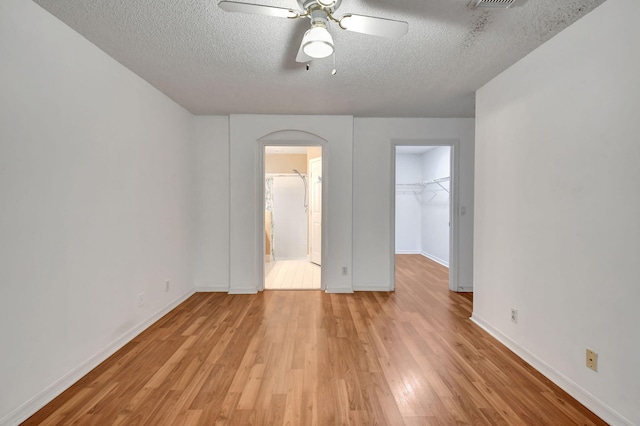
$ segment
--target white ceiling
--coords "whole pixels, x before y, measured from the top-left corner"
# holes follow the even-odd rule
[[[353,13],[402,20],[409,22],[409,33],[396,41],[339,30],[335,25],[330,28],[335,40],[337,74],[332,77],[333,58],[315,60],[310,70],[294,61],[307,21],[223,12],[214,0],[34,0],[107,53],[193,113],[205,115],[224,115],[232,113],[291,114],[339,114],[372,117],[474,117],[475,90],[538,46],[600,4],[605,0],[518,0],[509,10],[471,10],[468,0],[344,0],[336,14]],[[251,0],[247,2],[297,9],[296,0]]]

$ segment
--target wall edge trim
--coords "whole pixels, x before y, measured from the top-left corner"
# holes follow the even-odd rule
[[[0,425],[18,425],[27,419],[66,390],[108,358],[156,322],[161,318],[194,294],[194,290],[191,289],[186,292],[155,312],[150,317],[134,326],[98,352],[64,375],[43,390],[36,394],[23,404],[0,419]]]
[[[326,293],[341,294],[352,294],[355,290],[351,287],[353,286],[335,287],[331,287],[327,286],[329,287],[325,290]]]
[[[448,262],[437,257],[426,252],[422,251],[419,254],[439,264],[448,268],[450,267]]]
[[[253,294],[257,294],[258,290],[254,287],[252,288],[240,288],[228,289],[228,293],[229,294],[244,294],[248,295]],[[227,291],[227,290],[223,290],[226,291]]]
[[[489,323],[473,312],[470,320],[486,332],[495,338],[515,354],[570,395],[603,420],[613,426],[633,426],[633,423],[594,396],[551,366],[514,341]]]
[[[197,286],[193,289],[195,293],[202,293],[217,292],[228,293],[229,291],[229,286]]]
[[[366,291],[367,292],[390,292],[394,291],[390,286],[388,283],[386,284],[374,285],[354,286],[354,291],[362,292]]]

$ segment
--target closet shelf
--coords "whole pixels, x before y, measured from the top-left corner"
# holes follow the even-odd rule
[[[441,183],[445,182],[449,182],[450,181],[450,177],[441,177],[443,178],[434,179],[429,181],[425,181],[423,182],[425,186],[432,185],[437,185],[442,189],[448,193],[451,191]]]
[[[450,177],[444,177],[436,179],[430,180],[413,183],[403,184],[396,184],[396,192],[411,192],[416,193],[420,192],[425,189],[433,190],[431,189],[433,185],[437,185],[440,188],[448,193],[450,192],[449,188],[445,187],[442,183],[450,181]]]

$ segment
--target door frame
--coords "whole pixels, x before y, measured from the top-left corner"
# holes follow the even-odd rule
[[[321,198],[322,202],[321,235],[321,269],[326,262],[326,245],[328,226],[325,219],[327,213],[328,185],[325,185],[328,167],[326,159],[327,155],[327,145],[325,141],[312,134],[308,134],[315,140],[306,141],[297,140],[259,139],[257,145],[256,166],[257,172],[256,191],[258,211],[256,215],[256,229],[259,234],[256,239],[258,243],[256,249],[257,257],[256,255],[257,262],[256,269],[258,273],[258,282],[257,287],[258,291],[264,291],[265,278],[264,273],[265,256],[264,252],[265,248],[265,180],[266,176],[265,169],[265,148],[268,146],[289,146],[312,147],[316,146],[321,148],[322,168],[323,184]],[[325,274],[321,273],[321,285],[320,290],[325,290]]]
[[[396,146],[433,146],[435,147],[446,146],[450,147],[450,186],[449,209],[449,217],[451,225],[449,229],[449,290],[456,292],[461,291],[459,284],[459,217],[461,213],[459,207],[459,163],[460,141],[457,139],[434,139],[436,140],[422,139],[416,140],[412,139],[408,140],[391,140],[391,186],[390,190],[391,196],[390,228],[391,242],[390,253],[391,275],[390,279],[392,291],[395,287],[396,264],[395,260],[396,242],[396,231],[395,227],[396,211]]]
[[[321,233],[320,237],[321,241],[320,252],[320,263],[318,266],[322,267],[322,235],[323,213],[322,208],[323,202],[322,195],[324,184],[322,180],[323,170],[322,168],[324,160],[322,156],[309,159],[307,162],[307,168],[308,203],[308,224],[307,228],[308,236],[308,259],[312,264],[313,255],[312,257],[313,223],[311,219],[313,214],[311,206],[312,202],[312,187],[313,182],[311,178],[311,168],[313,163],[320,161],[321,169],[321,174],[320,178],[321,188],[320,198],[321,208],[320,214],[321,218],[320,224],[321,228]]]

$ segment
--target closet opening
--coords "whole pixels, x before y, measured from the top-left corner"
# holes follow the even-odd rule
[[[264,290],[321,290],[322,183],[322,146],[276,145],[266,145],[264,151]]]
[[[392,226],[393,244],[394,284],[397,274],[412,274],[415,278],[416,283],[427,282],[458,292],[456,268],[457,258],[457,243],[455,239],[457,222],[454,212],[455,199],[454,170],[454,142],[445,142],[437,144],[395,144],[393,148],[394,189],[393,194],[393,208],[394,222]]]

